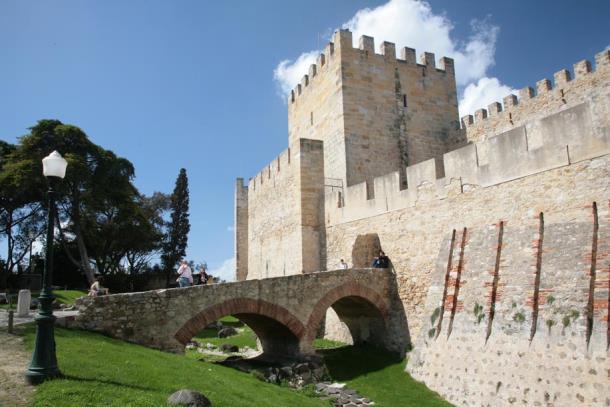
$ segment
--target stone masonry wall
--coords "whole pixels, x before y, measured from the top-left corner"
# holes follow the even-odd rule
[[[190,339],[209,324],[226,315],[235,315],[249,324],[261,339],[265,353],[272,354],[286,349],[285,342],[293,341],[294,349],[304,353],[311,353],[318,328],[328,308],[344,299],[360,298],[373,309],[386,330],[382,345],[397,351],[403,350],[407,344],[406,327],[401,303],[398,299],[395,277],[390,271],[362,269],[299,275],[177,289],[170,289],[95,297],[84,297],[78,301],[79,313],[73,324],[77,327],[102,332],[112,336],[151,347],[171,351],[182,351]]]
[[[478,142],[444,155],[445,178],[438,179],[434,160],[406,168],[409,188],[401,191],[398,172],[374,179],[374,198],[370,198],[363,183],[346,189],[343,203],[333,193],[326,194],[327,254],[329,265],[340,258],[351,259],[353,245],[359,236],[377,232],[383,249],[390,257],[397,274],[399,291],[416,345],[408,366],[411,373],[454,403],[466,405],[607,405],[610,392],[608,346],[609,334],[610,212],[610,56],[607,50],[597,56],[596,72],[585,69],[570,85],[573,93],[580,92],[574,99],[559,91],[535,97],[546,98],[545,112],[535,113],[542,105],[531,105],[532,111],[511,123],[482,120],[480,126],[503,123],[480,131],[485,136],[477,138],[469,127],[468,137]]]
[[[236,183],[234,210],[234,217],[235,221],[234,228],[235,259],[236,265],[236,280],[241,281],[246,280],[248,273],[248,187],[243,185],[243,178],[237,178]]]
[[[247,243],[248,279],[274,277],[320,270],[324,237],[322,200],[323,194],[323,158],[322,141],[300,139],[295,142],[260,173],[249,181],[248,190],[248,210]],[[307,255],[303,256],[303,250],[308,250]]]

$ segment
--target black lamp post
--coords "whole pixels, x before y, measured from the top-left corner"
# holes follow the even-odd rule
[[[52,303],[55,298],[52,293],[53,250],[55,203],[55,197],[54,184],[60,179],[64,178],[67,165],[67,161],[55,150],[49,155],[43,159],[43,174],[49,182],[48,197],[48,217],[45,264],[43,274],[43,283],[39,298],[38,314],[35,319],[37,326],[35,347],[31,363],[26,374],[27,382],[34,385],[41,383],[45,380],[59,376],[60,372],[57,365],[54,332],[54,326],[55,318],[53,314]]]

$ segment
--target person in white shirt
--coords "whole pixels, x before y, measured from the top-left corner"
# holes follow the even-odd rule
[[[178,270],[178,276],[179,274],[177,281],[179,283],[179,287],[189,287],[193,282],[192,272],[186,260],[183,260]]]
[[[340,269],[348,269],[348,264],[343,260],[345,259],[341,259],[340,262]]]

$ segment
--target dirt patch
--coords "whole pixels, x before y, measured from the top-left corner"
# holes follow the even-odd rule
[[[28,365],[30,361],[31,355],[26,351],[23,336],[23,327],[16,327],[16,334],[8,334],[6,330],[0,330],[0,407],[21,407],[29,406],[33,391],[33,387],[26,384],[24,376]]]

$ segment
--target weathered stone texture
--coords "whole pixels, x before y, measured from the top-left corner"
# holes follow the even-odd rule
[[[401,302],[398,298],[395,276],[388,270],[354,269],[239,282],[215,285],[93,297],[82,297],[77,304],[80,312],[73,324],[78,327],[103,332],[111,336],[148,346],[170,351],[182,351],[191,338],[211,323],[227,315],[234,315],[252,328],[262,342],[263,351],[270,357],[313,353],[313,341],[328,308],[332,306],[340,317],[346,321],[356,342],[366,340],[399,352],[403,351],[409,342],[408,331]],[[356,316],[349,315],[354,306],[359,310]]]
[[[304,137],[323,141],[324,150],[298,177],[306,177],[309,194],[287,190],[270,199],[286,199],[282,205],[260,197],[255,212],[250,205],[249,225],[256,225],[257,233],[249,232],[248,259],[257,259],[256,272],[251,262],[248,278],[283,274],[277,266],[265,275],[261,256],[282,256],[278,248],[332,267],[342,258],[359,267],[368,263],[378,243],[390,257],[397,274],[398,288],[413,337],[418,337],[409,367],[411,373],[456,404],[477,405],[535,404],[572,405],[604,405],[609,403],[608,321],[610,289],[610,51],[597,54],[595,68],[586,60],[574,65],[574,79],[566,69],[555,73],[554,82],[544,79],[521,91],[519,100],[514,94],[462,119],[463,129],[458,129],[453,60],[442,58],[442,69],[436,69],[433,54],[425,53],[419,65],[412,49],[404,48],[397,60],[393,43],[382,43],[381,56],[374,53],[374,39],[362,36],[359,47],[353,47],[351,33],[339,30],[324,55],[289,100],[289,145]],[[262,245],[265,228],[292,230],[293,225],[275,217],[275,210],[299,201],[319,226],[310,244],[276,235]],[[328,335],[339,338],[348,333],[331,311],[327,317]],[[286,274],[303,272],[305,262],[285,264]],[[329,185],[321,198],[320,185]]]

